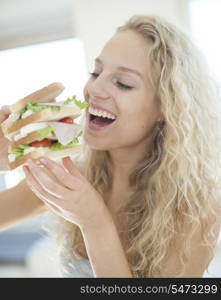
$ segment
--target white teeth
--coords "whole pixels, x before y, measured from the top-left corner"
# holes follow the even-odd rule
[[[105,118],[111,119],[113,120],[117,118],[113,115],[104,111],[99,111],[101,110],[94,109],[91,107],[89,107],[89,113],[95,116],[101,116]]]

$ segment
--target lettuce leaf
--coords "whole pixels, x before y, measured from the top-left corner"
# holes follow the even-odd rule
[[[73,146],[79,143],[79,141],[78,137],[82,135],[83,133],[83,131],[80,131],[76,137],[67,145],[69,146]]]
[[[21,110],[19,115],[19,119],[21,119],[23,114],[28,110],[31,110],[35,112],[39,112],[45,109],[48,109],[49,108],[56,111],[60,111],[61,107],[62,106],[52,105],[42,105],[35,101],[29,101],[23,109]]]
[[[30,101],[27,105],[27,110],[31,110],[35,112],[39,112],[45,109],[49,108],[56,111],[60,111],[61,107],[62,106],[54,105],[42,105],[37,102],[33,101]]]
[[[41,141],[45,138],[49,136],[52,136],[54,132],[53,128],[49,127],[44,128],[40,129],[37,131],[39,133],[40,137],[38,140],[39,141]]]
[[[15,155],[16,157],[17,158],[18,158],[24,155],[24,150],[31,147],[32,146],[30,146],[26,144],[22,144],[18,147],[13,149],[11,153]]]
[[[52,150],[60,150],[62,148],[62,144],[59,142],[55,142],[55,144],[54,142],[50,148]]]
[[[67,145],[70,146],[74,146],[78,144],[79,140],[76,138],[75,138]]]
[[[68,144],[67,146],[70,147],[77,145],[79,142],[79,141],[78,137],[82,135],[83,133],[83,131],[80,131],[76,137],[69,143]],[[52,150],[60,150],[63,146],[65,149],[65,146],[64,146],[59,142],[55,142],[55,144],[54,142],[50,148]]]
[[[19,114],[19,119],[21,119],[23,114],[28,110],[31,110],[35,112],[39,112],[45,109],[47,109],[49,108],[56,111],[60,111],[62,106],[58,105],[47,105],[41,104],[35,101],[30,100],[26,105],[26,106],[22,108]],[[70,97],[66,100],[64,101],[64,105],[71,104],[73,104],[77,106],[81,109],[85,109],[88,105],[89,104],[85,101],[78,101],[75,94],[74,96],[70,98]]]
[[[81,101],[77,100],[76,96],[75,94],[72,98],[68,97],[70,98],[67,98],[66,102],[65,100],[64,103],[65,105],[70,104],[74,104],[80,108],[81,109],[85,109],[88,105],[89,104],[85,101]]]

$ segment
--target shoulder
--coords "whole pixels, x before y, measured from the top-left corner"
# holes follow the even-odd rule
[[[214,250],[218,241],[221,230],[221,221],[220,214],[217,213],[217,216],[209,217],[204,221],[202,219],[202,224],[198,226],[196,225],[186,223],[182,230],[181,235],[177,234],[172,241],[168,250],[167,258],[164,266],[163,271],[162,277],[202,277],[208,266],[214,256]],[[185,255],[181,258],[180,254],[185,252]],[[183,267],[183,271],[182,275],[180,272]],[[217,209],[221,209],[218,206]]]

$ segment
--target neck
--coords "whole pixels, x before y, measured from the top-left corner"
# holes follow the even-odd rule
[[[129,177],[133,170],[139,162],[147,153],[150,149],[150,141],[147,141],[149,142],[139,144],[130,147],[111,150],[109,152],[113,168],[113,185],[112,190],[116,191],[125,189],[129,189]]]

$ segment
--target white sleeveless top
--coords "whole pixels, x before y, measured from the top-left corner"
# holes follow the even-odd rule
[[[76,260],[72,261],[68,261],[62,264],[61,270],[62,276],[62,277],[67,278],[90,278],[94,277],[92,269],[90,264],[88,260]]]
[[[49,214],[48,217],[44,223],[42,223],[43,227],[47,229],[47,232],[53,233],[48,237],[50,237],[53,248],[56,254],[56,259],[59,271],[61,277],[70,278],[86,278],[95,277],[90,263],[88,259],[79,259],[73,254],[71,245],[73,244],[71,230],[64,232],[65,236],[63,240],[63,244],[59,251],[56,250],[57,246],[56,239],[56,235],[54,235],[54,231],[59,230],[59,226],[60,222],[58,217],[52,214]]]
[[[93,271],[90,263],[89,260],[85,259],[78,259],[76,258],[67,251],[64,251],[66,252],[61,255],[60,256],[60,265],[61,273],[62,277],[69,278],[90,278],[94,277]]]

